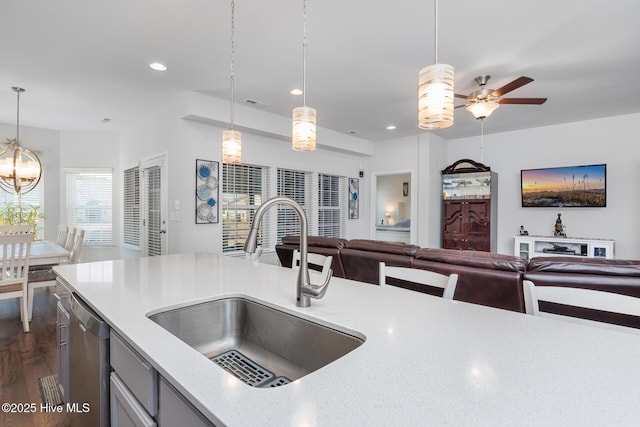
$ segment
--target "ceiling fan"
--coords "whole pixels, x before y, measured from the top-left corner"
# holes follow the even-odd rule
[[[480,75],[473,80],[481,87],[468,95],[454,94],[455,97],[465,99],[471,103],[457,106],[454,108],[466,107],[467,110],[473,114],[476,119],[483,119],[487,117],[502,104],[530,104],[539,105],[545,102],[548,98],[502,98],[502,96],[533,81],[533,78],[522,76],[495,90],[486,88],[486,85],[491,76],[489,75]]]

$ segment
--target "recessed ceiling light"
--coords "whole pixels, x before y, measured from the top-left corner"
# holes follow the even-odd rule
[[[298,96],[303,94],[303,91],[300,89],[293,89],[289,92],[293,95],[294,95]]]
[[[167,68],[164,64],[156,62],[152,62],[154,63],[149,64],[149,67],[157,71],[166,71],[167,69]]]
[[[388,130],[395,130],[396,128],[396,126],[394,125],[389,125],[385,128]]]

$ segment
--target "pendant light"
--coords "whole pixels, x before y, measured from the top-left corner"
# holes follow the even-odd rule
[[[230,129],[223,131],[222,140],[222,162],[229,164],[240,164],[242,148],[241,139],[241,132],[234,129],[234,103],[235,99],[234,88],[235,45],[235,1],[231,0],[231,59],[230,82]]]
[[[303,106],[294,108],[292,120],[292,149],[299,151],[314,151],[316,148],[316,110],[306,105],[306,73],[307,51],[307,34],[306,30],[307,24],[307,13],[306,0],[303,0],[303,94]]]
[[[23,194],[27,193],[37,186],[41,177],[42,169],[41,163],[37,155],[29,149],[20,146],[19,132],[20,128],[19,124],[20,112],[20,94],[26,90],[17,86],[10,88],[17,93],[17,104],[16,139],[9,139],[0,153],[0,187],[5,191],[10,193]]]
[[[423,68],[419,73],[419,97],[418,101],[419,113],[419,121],[418,126],[422,129],[441,129],[449,127],[453,125],[454,99],[454,70],[451,65],[438,63],[438,0],[434,0],[434,64]]]

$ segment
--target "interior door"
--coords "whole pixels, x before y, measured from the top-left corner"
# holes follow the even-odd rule
[[[163,255],[167,253],[167,188],[166,155],[158,157],[141,162],[140,170],[142,171],[141,188],[141,256],[148,256]]]

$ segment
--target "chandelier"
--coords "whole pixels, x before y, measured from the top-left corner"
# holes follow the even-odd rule
[[[30,150],[20,145],[19,132],[19,118],[20,94],[26,90],[17,86],[10,88],[17,93],[17,104],[16,139],[8,139],[0,153],[0,187],[5,191],[10,193],[23,194],[27,193],[37,186],[41,177],[42,169],[41,163],[37,155]]]

